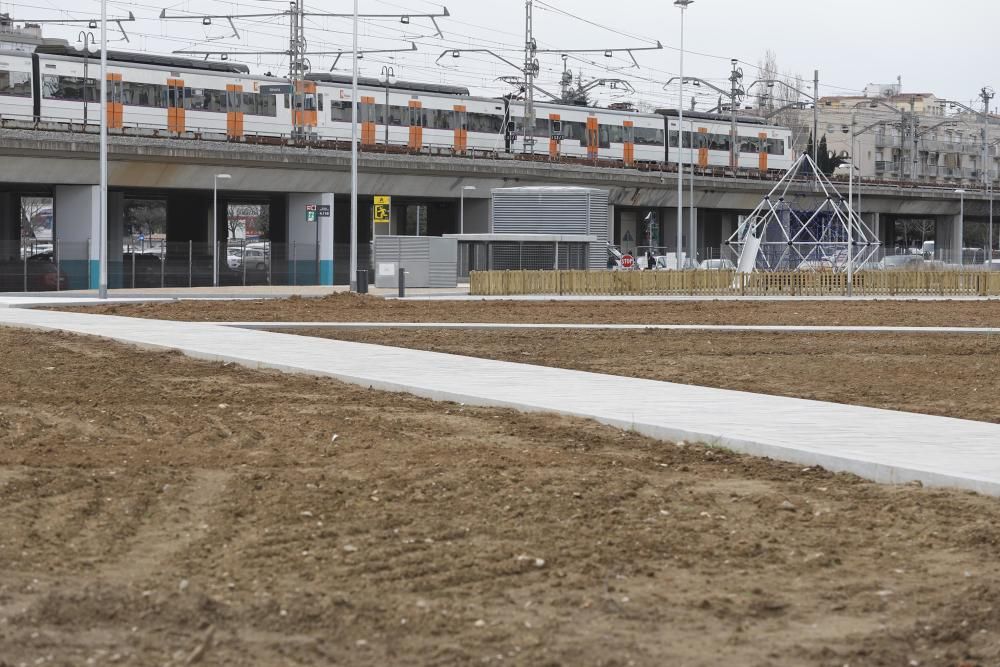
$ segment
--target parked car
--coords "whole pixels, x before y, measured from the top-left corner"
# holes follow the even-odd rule
[[[65,273],[59,270],[54,261],[52,251],[28,256],[27,261],[16,258],[10,258],[0,261],[0,292],[23,292],[25,288],[25,272],[27,272],[27,290],[31,292],[38,291],[54,291],[58,289],[66,289],[68,285],[68,279]]]
[[[735,271],[737,267],[730,259],[708,259],[701,262],[700,269],[705,270],[728,271]]]
[[[122,285],[127,288],[132,287],[160,287],[163,264],[162,258],[158,254],[138,253],[122,253]],[[133,266],[134,268],[134,281],[133,278]]]
[[[904,254],[906,255],[887,255],[879,264],[879,268],[885,270],[920,270],[924,265],[926,261],[922,255]]]
[[[231,270],[242,270],[244,257],[247,265],[247,270],[256,271],[266,271],[268,264],[268,252],[263,248],[248,247],[244,249],[238,248],[230,248],[227,258],[227,264]]]

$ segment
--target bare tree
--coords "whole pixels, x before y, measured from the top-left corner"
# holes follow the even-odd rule
[[[762,80],[773,80],[779,78],[777,55],[773,50],[767,49],[762,58],[758,60],[758,78]],[[766,86],[759,86],[756,92],[756,107],[761,110],[772,110],[774,107],[774,100],[771,92],[773,88]]]
[[[53,199],[46,197],[21,197],[21,233],[22,237],[39,239],[47,236],[51,240],[52,230],[52,217]]]

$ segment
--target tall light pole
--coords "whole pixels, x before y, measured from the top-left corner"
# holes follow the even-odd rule
[[[466,191],[475,191],[477,186],[463,186],[461,190],[460,203],[460,234],[464,234],[464,197]]]
[[[959,228],[957,232],[959,239],[959,257],[958,262],[960,266],[964,264],[964,195],[967,191],[964,189],[956,189],[955,192],[960,195],[960,211]]]
[[[107,299],[108,281],[108,167],[107,70],[107,0],[101,0],[101,63],[100,67],[101,89],[100,121],[99,162],[100,199],[99,208],[99,281],[98,286],[99,298]]]
[[[89,59],[95,40],[94,32],[82,31],[78,35],[78,42],[82,44],[82,51],[84,55],[84,77],[83,91],[84,103],[83,110],[84,126],[88,126],[88,113],[90,100],[88,95]]]
[[[681,10],[680,34],[680,74],[678,113],[678,165],[677,192],[678,202],[677,207],[676,260],[677,270],[682,270],[683,223],[684,211],[683,198],[684,194],[683,189],[684,159],[683,154],[684,118],[684,29],[686,10],[695,0],[674,0],[674,6]]]
[[[232,175],[224,174],[215,174],[213,178],[213,209],[212,232],[211,236],[212,242],[213,274],[213,287],[219,287],[219,274],[218,270],[219,266],[218,247],[218,180],[230,180]]]
[[[357,254],[358,238],[358,202],[357,198],[358,180],[358,152],[357,148],[358,130],[358,0],[354,0],[353,7],[352,64],[352,124],[351,157],[351,209],[350,232],[350,291],[357,291],[358,258]]]

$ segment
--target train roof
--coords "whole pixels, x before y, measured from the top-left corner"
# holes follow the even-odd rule
[[[109,62],[126,63],[161,66],[170,68],[242,74],[249,74],[249,68],[245,65],[234,63],[190,59],[144,53],[113,51],[109,50],[107,54]],[[86,57],[84,52],[67,45],[40,45],[35,50],[35,54],[82,58]],[[97,51],[89,55],[90,58],[99,58],[101,53]]]
[[[732,118],[729,114],[720,114],[692,111],[684,111],[684,118],[686,118],[726,122],[730,122]],[[741,124],[771,126],[772,124],[761,118],[749,116],[737,116],[737,122]],[[657,109],[656,113],[664,116],[675,117],[679,116],[679,112],[675,109]]]
[[[406,81],[396,81],[387,86],[391,89],[466,97],[470,95],[469,89],[464,87],[448,85]],[[346,85],[351,85],[352,77],[347,75],[326,73],[308,74],[306,79],[318,82]],[[357,84],[370,87],[386,87],[384,81],[371,77],[359,77]]]

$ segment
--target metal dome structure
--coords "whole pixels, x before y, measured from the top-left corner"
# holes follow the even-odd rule
[[[869,268],[880,254],[881,244],[877,236],[819,169],[808,154],[803,154],[787,173],[725,243],[738,258],[737,264],[739,272],[830,271],[848,273]],[[815,182],[814,195],[791,191],[793,185],[801,185],[803,176]]]

